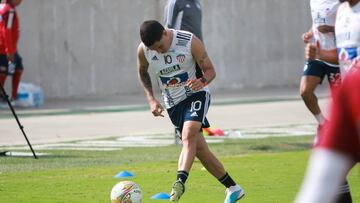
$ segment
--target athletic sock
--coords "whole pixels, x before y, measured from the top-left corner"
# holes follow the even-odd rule
[[[189,173],[185,171],[178,171],[177,174],[177,180],[180,180],[184,185],[189,175]]]
[[[22,70],[15,70],[15,72],[12,79],[12,93],[11,97],[12,99],[16,99],[17,98],[17,94],[20,81],[22,73]]]
[[[352,203],[352,199],[349,186],[347,182],[347,180],[344,184],[339,187],[339,191],[337,192],[339,192],[338,197],[336,203]]]
[[[223,177],[218,179],[226,188],[228,188],[232,186],[235,186],[236,184],[234,181],[227,172],[226,173]]]
[[[323,113],[318,113],[320,114],[314,115],[319,125],[322,125],[325,120],[325,117],[321,114]]]

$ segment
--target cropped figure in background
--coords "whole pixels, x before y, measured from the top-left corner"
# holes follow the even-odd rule
[[[22,74],[23,70],[22,58],[17,52],[17,45],[19,37],[19,18],[15,8],[23,1],[21,0],[3,0],[0,5],[0,85],[4,86],[7,75],[12,75],[12,88],[10,100],[16,102],[18,89]]]
[[[203,42],[202,27],[202,12],[201,5],[199,0],[168,0],[165,10],[165,27],[172,28],[178,30],[183,30],[188,31],[194,34],[198,38]]]
[[[203,42],[202,27],[202,10],[201,5],[199,0],[168,0],[165,10],[164,21],[165,19],[165,27],[174,29],[179,30],[184,30],[192,33],[199,39]],[[175,144],[181,144],[180,136],[180,129],[175,128]],[[201,78],[203,74],[200,68],[196,62],[196,77]]]
[[[315,139],[317,143],[319,132],[324,125],[327,119],[323,115],[319,106],[317,98],[314,92],[317,86],[322,83],[322,81],[326,74],[331,90],[336,89],[341,83],[340,69],[338,63],[335,34],[335,24],[337,11],[340,4],[339,0],[310,0],[311,13],[313,22],[312,28],[308,32],[303,34],[303,40],[306,44],[305,51],[305,58],[307,61],[304,68],[304,71],[300,86],[300,93],[306,105],[318,122],[318,131]],[[348,183],[345,181],[343,185],[339,189],[339,197],[337,202],[342,203],[351,203],[352,200]]]
[[[336,14],[339,4],[339,0],[310,0],[311,13],[312,19],[312,28],[301,36],[306,46],[305,50],[310,48],[308,47],[320,46],[323,52],[321,56],[319,55],[310,56],[305,53],[306,62],[300,84],[300,94],[306,106],[316,119],[319,125],[318,129],[319,131],[326,119],[323,115],[319,106],[317,97],[315,94],[315,90],[318,85],[321,84],[326,75],[331,89],[337,86],[341,83],[340,71],[337,58],[329,57],[328,53],[336,53],[335,27]]]
[[[337,44],[337,57],[340,63],[342,82],[338,90],[334,92],[334,100],[332,106],[329,120],[321,131],[316,146],[311,155],[306,174],[302,187],[297,198],[296,203],[332,203],[337,201],[339,188],[346,177],[350,169],[358,162],[360,162],[360,104],[360,30],[360,4],[359,0],[339,0],[343,3],[338,8],[335,27],[335,33]],[[321,47],[314,47],[309,52],[318,54],[322,53]],[[350,199],[341,201],[343,202],[351,201]]]

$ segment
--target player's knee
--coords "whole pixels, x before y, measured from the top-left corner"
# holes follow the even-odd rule
[[[306,88],[301,88],[300,91],[300,95],[304,100],[307,99],[311,98],[314,94],[313,91],[310,90]]]
[[[182,135],[182,139],[183,143],[186,142],[184,143],[189,142],[193,142],[193,140],[196,140],[196,134],[191,132],[186,132],[188,133],[183,133]]]

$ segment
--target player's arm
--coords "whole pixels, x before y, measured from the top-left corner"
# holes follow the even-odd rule
[[[319,52],[319,59],[333,64],[338,64],[338,58],[337,49],[326,50],[320,49]]]
[[[318,40],[316,43],[310,43],[306,45],[305,50],[305,59],[308,60],[313,60],[317,59],[331,63],[336,64],[338,64],[338,60],[337,49],[332,49],[328,50],[322,49],[320,44]]]
[[[202,42],[194,35],[193,36],[191,47],[191,51],[194,58],[201,69],[204,75],[200,78],[192,80],[189,81],[188,86],[195,91],[207,85],[215,78],[216,74],[214,67],[208,55]]]
[[[145,57],[144,50],[142,42],[138,47],[137,54],[137,71],[139,80],[144,90],[152,112],[154,116],[162,116],[163,108],[160,103],[154,96],[152,86],[151,78],[148,72],[149,63]]]

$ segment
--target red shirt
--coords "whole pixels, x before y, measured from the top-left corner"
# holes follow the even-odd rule
[[[325,126],[321,132],[321,135],[319,140],[318,147],[326,148],[332,150],[345,154],[353,158],[355,161],[360,162],[360,68],[352,73],[349,74],[343,82],[336,93],[334,93],[334,100],[331,109],[329,122]]]
[[[16,52],[17,48],[17,44],[19,37],[19,23],[18,16],[15,9],[10,4],[6,3],[1,3],[0,6],[0,54],[13,54]]]

